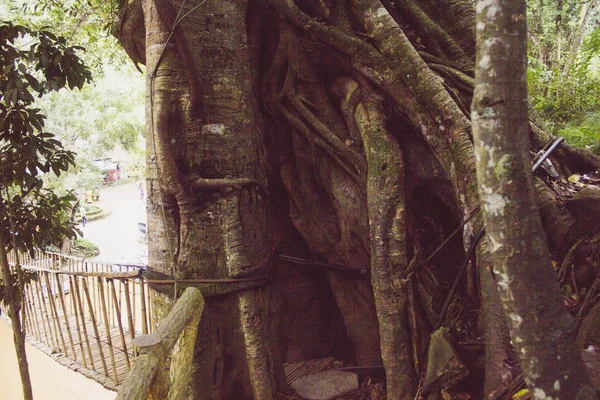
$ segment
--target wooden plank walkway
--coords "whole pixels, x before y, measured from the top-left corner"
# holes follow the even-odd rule
[[[38,314],[37,325],[28,326],[28,341],[33,345],[63,365],[98,382],[110,390],[117,390],[117,386],[123,382],[129,370],[129,366],[134,360],[133,348],[130,334],[125,335],[126,352],[123,348],[119,328],[110,328],[110,338],[114,354],[117,380],[115,383],[113,367],[109,353],[109,340],[103,324],[98,323],[98,328],[100,348],[96,337],[94,327],[91,321],[87,321],[84,329],[80,322],[78,330],[74,315],[70,315],[68,319],[69,325],[73,339],[74,353],[68,338],[67,325],[63,316],[58,318],[59,323],[52,326],[47,325],[57,320],[48,318],[41,322]],[[59,325],[65,343],[64,348],[60,337],[60,332],[56,338],[56,329]],[[52,335],[47,332],[52,328]],[[35,321],[34,317],[29,321]],[[88,341],[84,340],[87,335]],[[89,340],[89,349],[87,345]]]

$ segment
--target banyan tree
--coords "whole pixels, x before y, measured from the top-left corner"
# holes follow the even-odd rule
[[[519,365],[511,345],[493,274],[485,257],[492,244],[485,242],[469,253],[481,225],[470,108],[474,90],[475,54],[475,8],[471,0],[137,0],[123,6],[114,31],[134,63],[144,64],[147,77],[147,166],[149,269],[177,279],[179,285],[157,285],[154,300],[164,317],[181,287],[192,280],[203,282],[207,305],[198,330],[191,397],[201,399],[268,399],[285,390],[282,364],[332,355],[356,366],[384,366],[388,399],[414,399],[416,394],[437,398],[442,391],[464,392],[475,398],[503,393],[519,380]],[[600,313],[593,301],[598,289],[598,225],[594,218],[600,196],[593,185],[567,182],[566,177],[600,169],[600,158],[562,142],[550,157],[553,167],[537,170],[535,178],[537,200],[557,275],[580,332],[580,345],[587,346]],[[555,139],[531,121],[527,141],[532,159]]]

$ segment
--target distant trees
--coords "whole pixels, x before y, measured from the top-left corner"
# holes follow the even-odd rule
[[[597,24],[600,1],[594,0],[577,2],[549,0],[528,1],[528,19],[529,57],[528,80],[532,107],[545,123],[547,128],[553,133],[566,137],[572,143],[600,153],[600,95],[597,89],[600,85],[600,74],[598,68],[594,67],[600,54],[600,28]]]
[[[75,236],[75,225],[70,215],[72,203],[76,199],[72,194],[58,195],[52,190],[44,187],[42,173],[52,173],[59,175],[75,164],[75,153],[64,149],[60,141],[44,130],[45,117],[34,104],[35,98],[66,87],[71,89],[80,88],[87,82],[91,81],[91,73],[76,54],[82,47],[68,45],[65,39],[47,31],[39,31],[3,21],[0,26],[0,128],[0,264],[2,273],[0,299],[7,304],[14,334],[14,338],[25,399],[32,399],[32,392],[25,351],[25,333],[23,321],[22,295],[27,277],[18,263],[12,271],[8,263],[7,253],[12,250],[30,252],[47,244],[59,242],[63,237]]]

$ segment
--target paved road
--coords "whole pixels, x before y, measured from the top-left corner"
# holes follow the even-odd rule
[[[147,247],[138,229],[138,222],[145,222],[145,203],[140,199],[136,183],[130,183],[101,189],[99,202],[91,203],[111,212],[109,217],[96,221],[88,222],[85,228],[81,228],[85,238],[95,243],[99,247],[100,253],[96,260],[106,262],[135,263],[147,263]]]

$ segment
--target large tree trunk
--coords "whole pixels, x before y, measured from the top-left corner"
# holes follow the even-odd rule
[[[426,366],[427,342],[474,234],[483,225],[480,216],[471,221],[430,260],[430,256],[479,205],[469,107],[474,88],[475,10],[471,0],[275,0],[184,2],[144,0],[143,19],[140,2],[123,8],[117,33],[134,62],[145,62],[148,73],[148,204],[150,266],[183,279],[240,277],[272,272],[269,291],[258,289],[208,300],[198,337],[196,391],[197,398],[269,398],[278,389],[279,352],[287,362],[333,355],[361,365],[385,365],[389,399],[413,399]],[[486,334],[486,392],[496,392],[511,383],[512,375],[503,367],[512,357],[498,293],[490,276],[477,277],[489,270],[487,245],[478,250],[479,266],[472,263],[443,322],[458,353],[471,360],[473,377],[482,371],[476,361],[482,355],[467,344]],[[276,252],[370,271],[370,281],[335,271],[296,270],[287,263],[274,261]],[[598,168],[600,161],[590,154],[564,146],[555,153],[563,171]],[[538,150],[552,138],[532,125],[526,150]],[[478,399],[485,389],[475,377],[469,390]],[[170,298],[156,294],[156,302],[168,306]],[[134,34],[145,28],[145,37]],[[170,35],[178,14],[180,21]],[[483,313],[479,329],[479,305]]]
[[[476,82],[472,110],[473,128],[479,188],[491,259],[511,334],[527,384],[536,398],[556,398],[561,399],[596,398],[575,343],[575,323],[564,306],[561,293],[553,269],[535,198],[528,151],[527,73],[526,8],[525,0],[492,0],[477,4],[477,45]],[[556,360],[560,360],[560,370],[556,364]]]
[[[149,251],[150,267],[174,275],[179,279],[208,278],[237,278],[264,273],[271,268],[272,250],[269,235],[269,206],[266,194],[265,172],[261,168],[264,156],[261,140],[261,125],[255,100],[255,58],[253,46],[246,34],[247,3],[243,1],[229,2],[208,2],[197,9],[195,2],[173,3],[163,0],[148,0],[143,3],[146,31],[146,64],[148,73],[148,203]],[[270,358],[267,331],[267,295],[264,289],[251,289],[215,300],[209,298],[199,327],[197,352],[199,361],[196,371],[194,398],[244,398],[271,399],[276,386],[269,368]],[[167,297],[156,295],[168,304],[157,315],[165,315],[171,303]],[[202,41],[192,36],[202,31]]]

